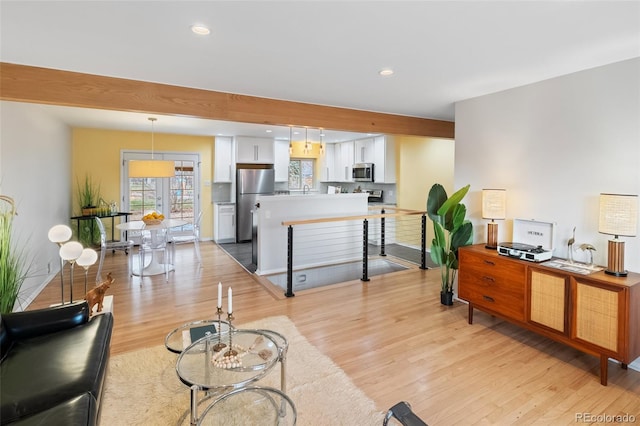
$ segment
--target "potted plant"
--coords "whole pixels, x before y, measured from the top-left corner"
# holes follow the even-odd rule
[[[441,276],[441,304],[446,305],[453,305],[453,288],[458,268],[458,248],[472,244],[473,236],[473,227],[471,222],[465,219],[466,213],[466,206],[461,202],[469,190],[470,185],[461,188],[449,197],[442,185],[435,183],[429,191],[427,203],[427,211],[429,218],[433,221],[434,235],[430,251],[431,259],[440,266]]]
[[[78,180],[78,201],[81,209],[82,215],[87,216],[94,215],[97,211],[97,207],[100,197],[99,193],[100,189],[99,185],[94,184],[90,176],[86,175],[83,183]]]
[[[32,264],[26,261],[26,251],[16,248],[12,240],[12,229],[13,219],[16,213],[14,200],[8,196],[0,195],[0,314],[8,313],[12,312],[18,298],[23,282],[27,277]]]

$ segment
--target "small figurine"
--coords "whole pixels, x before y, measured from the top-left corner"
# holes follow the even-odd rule
[[[97,308],[96,312],[101,312],[103,308],[103,303],[104,297],[106,292],[114,281],[114,280],[109,272],[105,281],[93,289],[86,293],[85,299],[89,305],[90,317],[93,312],[93,308],[97,303]]]
[[[589,265],[593,265],[593,252],[597,250],[596,249],[593,245],[586,243],[584,243],[580,245],[579,248],[584,251],[588,251],[589,255]]]
[[[572,238],[569,239],[567,244],[568,246],[568,260],[571,264],[572,263],[574,262],[573,257],[573,248],[572,250],[573,245],[575,242],[575,235],[576,227],[574,227],[573,230],[573,234]]]

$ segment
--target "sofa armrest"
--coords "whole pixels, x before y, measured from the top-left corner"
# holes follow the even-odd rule
[[[10,313],[2,315],[2,325],[11,340],[17,340],[24,339],[55,332],[74,327],[81,324],[87,323],[89,319],[89,309],[87,301],[82,301],[64,305],[28,311]]]

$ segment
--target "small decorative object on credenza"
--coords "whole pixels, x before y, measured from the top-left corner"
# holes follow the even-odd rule
[[[103,308],[103,304],[104,298],[106,292],[114,281],[112,277],[111,273],[108,273],[107,278],[104,282],[88,292],[85,297],[85,299],[88,303],[90,316],[92,315],[94,305],[98,304],[97,305],[97,312],[101,312]]]
[[[624,268],[624,241],[619,240],[619,236],[635,236],[637,229],[638,203],[638,195],[632,195],[601,193],[599,201],[599,225],[598,230],[600,233],[612,235],[615,237],[608,241],[608,265],[605,273],[616,276],[628,276],[627,272]]]
[[[487,226],[487,242],[485,247],[489,249],[497,249],[498,239],[498,224],[494,222],[495,219],[504,220],[506,217],[506,189],[482,189],[482,219],[491,219],[491,222]]]

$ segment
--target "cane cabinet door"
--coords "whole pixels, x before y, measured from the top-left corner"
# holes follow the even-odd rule
[[[557,274],[532,268],[529,268],[529,304],[527,312],[528,316],[528,322],[543,326],[553,331],[563,334],[567,334],[568,330],[568,307],[569,277],[565,275]]]
[[[611,287],[586,280],[576,278],[573,284],[574,308],[574,323],[572,333],[573,338],[596,346],[616,354],[622,351],[619,342],[621,341],[620,336],[624,334],[624,313],[625,288]]]

